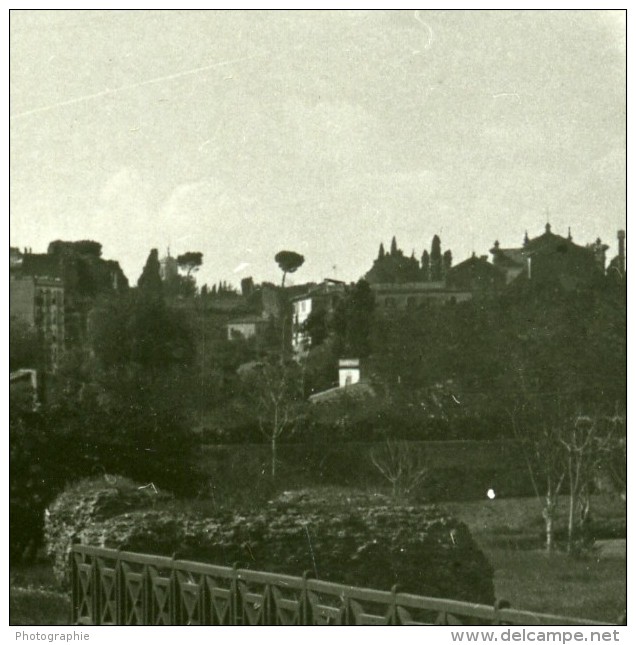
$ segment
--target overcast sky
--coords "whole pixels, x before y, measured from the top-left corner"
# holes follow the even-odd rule
[[[625,12],[409,11],[375,12],[13,11],[11,19],[11,244],[43,252],[52,239],[95,239],[103,244],[105,258],[116,259],[135,284],[151,246],[177,254],[191,250],[205,254],[198,284],[253,277],[255,281],[280,279],[273,257],[282,248],[304,253],[307,262],[293,278],[297,283],[332,276],[348,281],[359,278],[370,266],[380,243],[396,235],[400,247],[419,256],[437,232],[458,263],[474,251],[485,255],[496,238],[505,246],[519,246],[526,228],[532,237],[543,231],[547,214],[555,232],[566,234],[569,225],[575,241],[582,244],[601,237],[616,254],[615,231],[625,226]]]

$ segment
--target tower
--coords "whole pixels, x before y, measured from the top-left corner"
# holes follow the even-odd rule
[[[624,274],[626,265],[625,262],[625,241],[626,235],[624,230],[619,230],[617,234],[618,242],[618,267],[621,273]]]

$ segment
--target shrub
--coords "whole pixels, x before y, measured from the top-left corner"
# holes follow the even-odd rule
[[[41,543],[42,535],[44,510],[62,488],[69,475],[69,454],[65,451],[66,445],[57,438],[44,417],[40,413],[11,408],[9,428],[10,460],[9,480],[10,484],[10,520],[10,561],[15,562],[34,557]]]
[[[297,575],[308,569],[321,579],[353,585],[387,589],[397,582],[404,591],[491,604],[494,600],[493,569],[483,554],[477,547],[466,526],[434,506],[416,506],[396,505],[381,495],[335,493],[329,489],[318,494],[308,491],[282,495],[261,510],[245,513],[225,511],[204,518],[191,513],[173,512],[164,508],[135,510],[99,521],[89,505],[94,498],[88,495],[84,503],[88,511],[82,517],[90,516],[98,520],[88,524],[77,523],[74,530],[57,530],[56,569],[60,574],[64,569],[72,538],[84,544],[166,555],[229,566],[236,562],[247,568]],[[56,525],[63,525],[61,513],[56,520]],[[51,515],[56,513],[58,506],[53,505]]]

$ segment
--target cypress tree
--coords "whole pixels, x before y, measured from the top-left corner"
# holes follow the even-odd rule
[[[160,266],[157,249],[152,249],[148,257],[145,265],[137,284],[139,291],[146,296],[160,298],[162,297],[162,282],[160,274]]]
[[[394,257],[398,254],[398,250],[395,236],[393,236],[391,244],[390,255]]]
[[[443,276],[445,277],[452,265],[452,254],[451,250],[446,250],[443,255],[443,261],[442,259],[443,267]]]
[[[441,281],[442,277],[442,266],[441,243],[440,239],[438,235],[434,235],[432,241],[430,259],[430,277],[431,281]]]
[[[378,259],[381,260],[385,257],[385,252],[384,248],[383,243],[381,243],[379,249]]]
[[[422,281],[426,282],[430,281],[430,257],[428,252],[425,249],[422,254],[421,261],[421,265]]]

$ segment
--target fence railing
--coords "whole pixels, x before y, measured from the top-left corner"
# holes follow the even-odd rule
[[[510,609],[499,603],[493,606],[400,593],[397,588],[385,591],[353,587],[314,579],[306,574],[300,577],[220,566],[74,544],[70,558],[72,589],[72,622],[76,625],[468,625],[612,625],[595,621]]]

